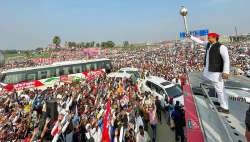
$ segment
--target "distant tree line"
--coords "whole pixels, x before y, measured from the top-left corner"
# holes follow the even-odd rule
[[[3,50],[3,53],[6,54],[17,54],[18,52],[18,50]]]
[[[65,44],[66,47],[73,48],[71,47],[77,48],[81,48],[96,47],[108,48],[112,48],[115,47],[115,43],[113,41],[97,42],[93,41],[89,42],[80,42],[70,41],[66,41]],[[53,44],[57,46],[55,47],[59,47],[61,42],[61,38],[58,36],[54,36],[52,40]],[[131,46],[128,41],[124,41],[122,47],[131,47]]]
[[[99,42],[101,43],[93,41],[91,42],[80,42],[68,41],[64,43],[66,44],[65,45],[70,48],[74,47],[77,48],[82,48],[97,47],[110,48],[115,47],[115,43],[113,41]]]
[[[65,45],[70,48],[74,47],[77,48],[82,48],[97,47],[108,48],[112,48],[116,46],[114,42],[113,41],[99,42],[91,41],[93,42],[80,42],[68,41],[64,43],[66,44]],[[133,46],[131,43],[130,45],[128,41],[124,41],[122,45],[122,47],[131,47]]]

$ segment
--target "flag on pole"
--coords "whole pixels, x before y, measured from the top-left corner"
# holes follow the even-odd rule
[[[53,137],[57,134],[58,134],[60,130],[59,127],[59,122],[56,122],[56,123],[51,132],[51,134]]]
[[[108,100],[106,109],[106,113],[104,117],[103,124],[102,138],[102,142],[110,142],[109,133],[109,131],[107,130],[109,130],[107,125],[108,123],[108,119],[110,111],[110,100]]]

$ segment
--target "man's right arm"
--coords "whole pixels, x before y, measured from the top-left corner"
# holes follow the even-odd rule
[[[209,43],[198,38],[191,35],[190,38],[192,40],[195,42],[200,44],[204,46],[207,46],[207,43]]]

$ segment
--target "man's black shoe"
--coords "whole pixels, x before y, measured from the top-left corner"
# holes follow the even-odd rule
[[[223,107],[219,107],[217,108],[218,112],[219,112],[227,114],[229,114],[229,110],[227,109],[221,108]]]

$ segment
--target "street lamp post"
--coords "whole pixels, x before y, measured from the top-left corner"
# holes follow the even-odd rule
[[[186,9],[183,5],[180,10],[180,14],[183,18],[184,22],[184,24],[186,35],[189,34],[187,23],[187,16],[188,12],[187,7]],[[188,72],[187,67],[187,60],[188,56],[187,58],[188,52],[188,48],[186,48],[185,51],[185,73],[187,73]]]
[[[187,8],[186,8],[183,6],[182,6],[180,11],[180,15],[183,16],[184,23],[185,29],[186,34],[188,34],[189,30],[188,32],[187,20],[187,16],[188,12]]]

